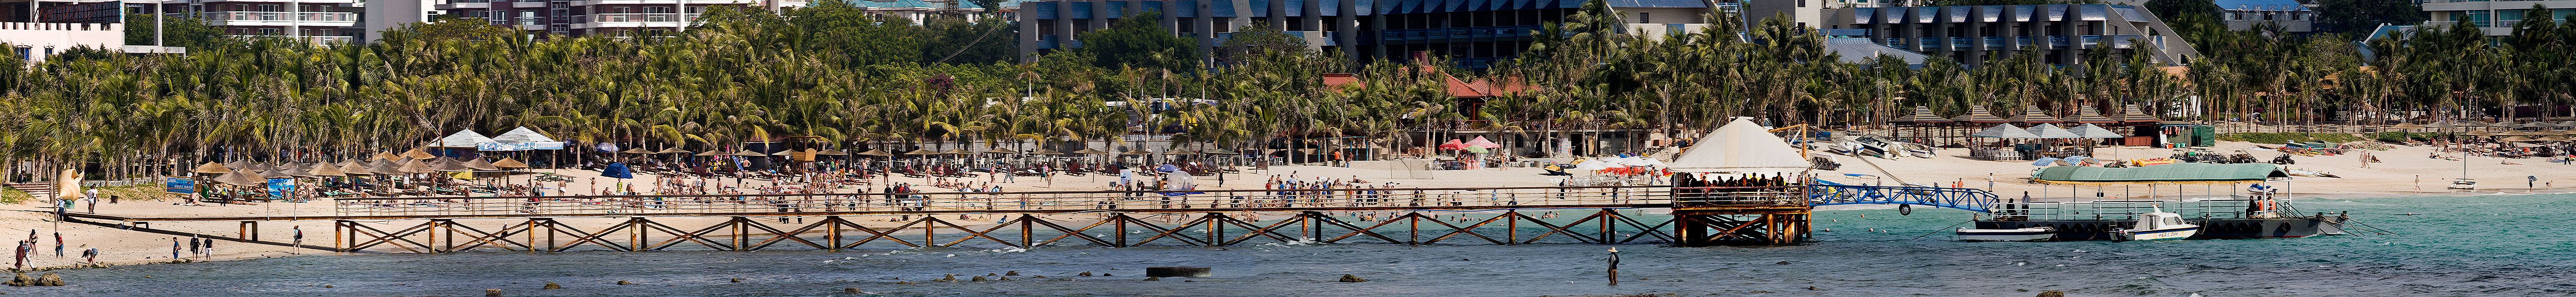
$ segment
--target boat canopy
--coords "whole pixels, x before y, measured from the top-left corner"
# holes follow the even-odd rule
[[[2043,168],[2033,174],[2033,179],[2042,183],[2065,184],[2225,184],[2262,181],[2272,178],[2286,178],[2290,175],[2278,165],[2254,163],[2248,164],[2178,163],[2172,164],[2122,168],[2109,168],[2078,166],[2062,166]]]

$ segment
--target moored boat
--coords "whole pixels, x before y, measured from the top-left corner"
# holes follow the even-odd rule
[[[2180,239],[2187,239],[2197,234],[2201,227],[2199,225],[2184,223],[2178,214],[2167,212],[2157,211],[2143,214],[2128,228],[2112,230],[2112,236],[2114,241],[2149,240]]]
[[[2002,241],[2048,241],[2054,238],[2055,229],[2051,227],[2035,227],[2031,228],[2009,229],[1979,229],[1959,228],[1956,232],[1959,241],[1985,242]]]
[[[2054,228],[2052,241],[2093,240],[2157,239],[2174,234],[2182,235],[2175,238],[2212,239],[2292,238],[2345,233],[2341,226],[2348,216],[2315,211],[2304,216],[2293,204],[2287,172],[2272,164],[2232,164],[2182,163],[2143,167],[2113,168],[2066,166],[2043,168],[2033,175],[2033,180],[2067,192],[2066,197],[2009,199],[1996,205],[1991,215],[1973,222],[1973,229],[2016,229],[2046,227]],[[2171,225],[2149,220],[2161,213],[2174,220]],[[2191,225],[2187,234],[2182,234],[2179,225]],[[2123,187],[2139,190],[2122,194]]]

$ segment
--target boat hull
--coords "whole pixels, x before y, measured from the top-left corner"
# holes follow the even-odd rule
[[[2327,234],[2344,234],[2340,227],[2346,217],[2310,217],[2306,218],[2185,220],[2201,227],[2190,239],[2296,238]],[[1978,221],[1974,223],[1974,229],[2014,229],[2044,227],[2054,227],[2054,241],[2105,240],[2114,240],[2112,231],[2131,227],[2135,223],[2127,220],[2048,220],[2044,221]]]

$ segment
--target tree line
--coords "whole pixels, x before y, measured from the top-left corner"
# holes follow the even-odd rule
[[[1108,141],[1133,133],[1169,134],[1179,142],[1243,149],[1296,147],[1304,139],[1358,137],[1390,148],[1421,144],[1410,132],[1467,129],[1504,131],[1540,139],[1609,130],[1682,132],[1713,127],[1731,117],[1750,116],[1775,125],[1874,126],[1923,105],[1948,118],[1981,106],[2004,112],[2035,105],[2057,115],[2136,104],[2161,114],[2201,99],[2200,117],[2168,119],[2297,122],[2398,119],[2421,111],[2442,119],[2552,116],[2516,108],[2565,104],[2570,76],[2567,40],[2576,28],[2545,20],[2523,21],[2515,36],[2489,39],[2464,26],[2422,31],[2411,38],[2353,41],[2347,35],[2234,32],[2200,25],[2183,36],[2204,52],[2178,77],[2144,54],[2090,51],[2084,65],[2049,65],[2035,55],[1999,56],[1976,67],[1936,56],[1918,65],[1883,56],[1852,63],[1825,49],[1826,37],[1777,18],[1742,27],[1736,15],[1712,14],[1706,28],[1662,36],[1638,36],[1600,1],[1588,3],[1566,22],[1544,26],[1519,58],[1472,71],[1443,63],[1354,62],[1342,55],[1293,46],[1275,28],[1251,27],[1217,51],[1204,51],[1144,18],[1131,18],[1083,37],[1089,48],[1062,50],[1016,64],[1016,25],[996,16],[978,21],[936,16],[923,24],[868,13],[835,0],[793,10],[715,9],[694,27],[660,36],[527,38],[478,20],[447,20],[388,30],[367,44],[309,44],[279,39],[211,38],[184,55],[79,55],[0,67],[0,161],[98,165],[114,172],[137,165],[240,160],[280,161],[285,152],[325,153],[339,159],[386,150],[407,150],[460,128],[490,133],[527,125],[576,142],[704,151],[738,149],[741,143],[797,138],[896,151],[977,144],[1029,148],[1041,142]],[[1497,96],[1476,102],[1456,101],[1447,86],[1454,80],[1492,86]],[[1326,73],[1350,73],[1357,84],[1326,85]]]

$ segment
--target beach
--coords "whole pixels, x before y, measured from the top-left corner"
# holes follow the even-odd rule
[[[2399,146],[2389,151],[2371,151],[2384,162],[2363,165],[2356,156],[2302,156],[2289,168],[2332,174],[2340,178],[2297,177],[2289,190],[2298,197],[2351,198],[2406,196],[2461,196],[2506,193],[2556,193],[2569,191],[2571,187],[2551,187],[2558,181],[2576,182],[2576,168],[2536,159],[2470,158],[2468,176],[2481,182],[2477,191],[2444,191],[2450,180],[2460,176],[2462,161],[2427,158],[2436,148],[2421,146]],[[2024,191],[2037,198],[2089,196],[2098,191],[2109,197],[2147,197],[2153,193],[2169,193],[2175,189],[2160,189],[2078,186],[2039,186],[2025,181],[2034,166],[2025,163],[1968,159],[1963,149],[1942,149],[1935,158],[1867,159],[1835,155],[1843,165],[1839,170],[1817,171],[1818,178],[1845,184],[1881,183],[1875,178],[1844,175],[1893,176],[1884,184],[1902,182],[1986,189],[2006,198],[2018,198]],[[41,238],[29,267],[60,268],[86,265],[78,256],[82,249],[96,248],[102,252],[96,264],[125,265],[174,261],[170,252],[173,235],[78,223],[55,223],[42,202],[32,201],[8,206],[9,212],[0,215],[0,235],[10,230],[35,230]],[[1542,169],[1521,167],[1492,169],[1429,171],[1430,179],[1416,179],[1408,172],[1391,171],[1394,161],[1356,162],[1350,167],[1308,166],[1278,166],[1226,175],[1222,187],[1215,177],[1198,177],[1201,189],[1259,189],[1270,176],[1356,180],[1393,187],[1486,187],[1553,186],[1566,177],[1541,175]],[[331,214],[329,203],[265,203],[258,205],[182,206],[169,199],[149,200],[128,198],[120,204],[100,204],[103,213],[138,216],[291,216]],[[339,254],[325,250],[218,240],[215,255],[208,257],[181,256],[188,261],[215,261],[288,256]],[[1051,184],[1042,178],[1022,177],[1013,182],[991,182],[1007,191],[1059,191],[1104,190],[1117,176],[1096,174],[1087,176],[1056,176]],[[302,227],[307,245],[328,246],[332,241],[332,221],[260,221],[257,235],[262,241],[289,242],[296,227]],[[151,225],[155,229],[224,236],[238,234],[240,227],[228,222],[174,222]],[[2098,155],[2122,160],[2171,156],[2175,149],[2101,148]],[[589,194],[598,172],[577,170],[548,170],[575,178],[568,186],[573,194]],[[2280,153],[2257,149],[2251,143],[2227,142],[2208,150],[2223,153],[2245,150],[2265,161]],[[52,257],[53,233],[59,231],[67,244],[64,257]],[[991,223],[996,216],[968,214],[958,221]],[[892,183],[930,184],[922,178],[893,177]],[[2186,194],[2237,191],[2218,188],[2188,188]],[[2527,176],[2538,176],[2536,187],[2523,188]],[[393,224],[361,222],[382,228]],[[2500,165],[2506,159],[2522,165]],[[85,205],[74,212],[91,211]]]

